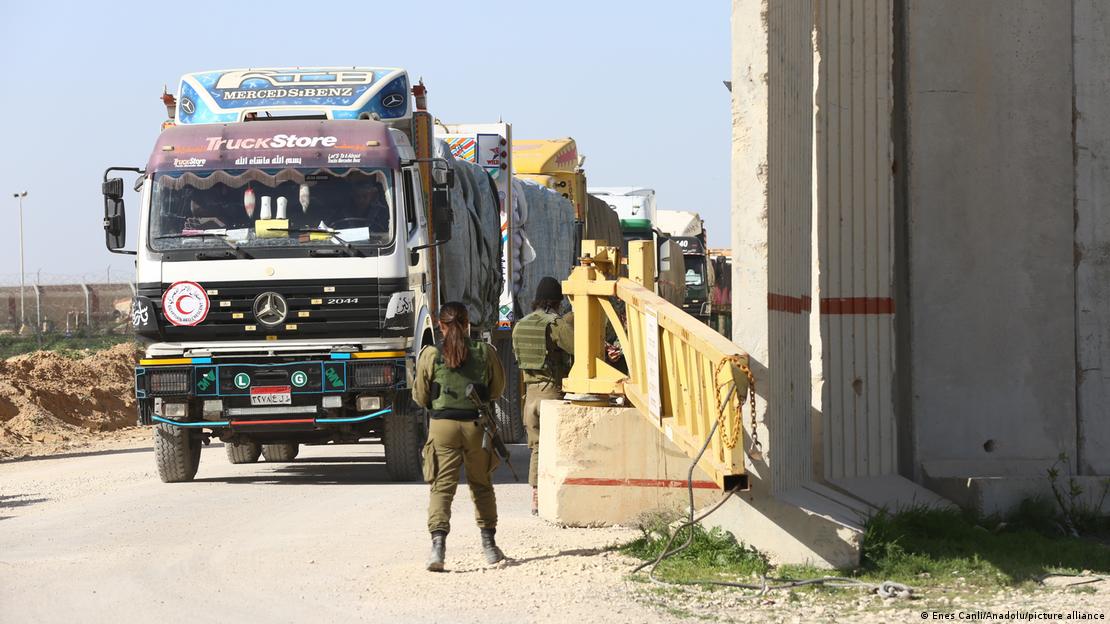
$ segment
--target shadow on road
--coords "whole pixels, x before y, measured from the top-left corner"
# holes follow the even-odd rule
[[[391,483],[427,486],[423,481],[403,482],[394,480],[388,475],[383,455],[345,455],[344,456],[300,457],[289,463],[270,463],[262,462],[253,466],[259,471],[254,474],[219,474],[220,468],[211,468],[216,474],[195,478],[194,482],[208,482],[254,484],[277,484],[300,485],[306,484],[341,485],[379,483]],[[525,445],[509,445],[512,461],[522,484],[527,484],[529,451]],[[503,461],[494,472],[493,480],[494,484],[512,484],[517,483]],[[202,472],[207,472],[203,468],[208,462],[202,459]],[[466,482],[464,477],[460,485],[464,488]],[[204,458],[210,457],[206,452]]]
[[[41,497],[36,498],[28,495],[0,495],[0,509],[9,509],[28,506],[47,501],[50,499]],[[13,516],[0,516],[0,520],[6,519]]]
[[[593,557],[610,550],[606,548],[583,548],[562,551],[546,555],[517,559],[507,556],[505,560],[492,566],[479,566],[471,568],[452,568],[449,572],[458,574],[486,573],[490,570],[514,567],[530,563],[569,557]]]
[[[209,476],[194,479],[195,482],[210,482],[252,484],[301,485],[306,484],[341,485],[377,483],[403,483],[392,480],[389,476],[382,457],[323,457],[319,458],[299,458],[290,463],[278,464],[257,464],[258,469],[269,469],[258,474],[243,475]]]
[[[49,455],[29,456],[5,460],[0,460],[0,464],[63,459],[136,453],[153,452],[153,446],[143,447],[121,449],[113,449],[94,451],[82,451]]]

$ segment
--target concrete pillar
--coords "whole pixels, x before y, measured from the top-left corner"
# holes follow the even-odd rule
[[[1075,84],[1075,227],[1077,366],[1078,437],[1077,468],[1083,474],[1110,474],[1110,420],[1106,416],[1110,400],[1110,208],[1110,44],[1110,5],[1101,0],[1074,0],[1073,49]]]
[[[733,340],[749,353],[758,388],[758,410],[763,424],[756,429],[765,449],[764,457],[747,462],[753,490],[705,521],[722,527],[782,560],[807,560],[846,565],[859,555],[855,545],[866,506],[817,483],[814,478],[814,431],[812,426],[811,327],[813,280],[814,19],[815,1],[773,2],[766,0],[734,0],[732,14],[732,102],[733,124],[732,165]]]
[[[760,397],[758,407],[765,425],[759,433],[767,453],[765,466],[755,466],[753,471],[777,493],[801,486],[811,479],[810,374],[809,316],[811,312],[811,179],[813,99],[812,0],[779,3],[765,0],[735,0],[733,6],[733,58],[732,97],[733,124],[732,167],[733,340],[750,353]]]
[[[815,49],[817,69],[814,167],[816,172],[814,234],[821,357],[815,360],[815,376],[822,384],[814,393],[822,431],[823,477],[832,481],[897,474],[897,441],[894,408],[893,261],[892,42],[892,2],[888,0],[827,0],[817,3]]]

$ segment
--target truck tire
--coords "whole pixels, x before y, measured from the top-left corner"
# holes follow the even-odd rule
[[[522,442],[526,435],[522,415],[522,408],[520,372],[510,343],[507,341],[496,350],[506,374],[506,387],[503,397],[496,402],[496,414],[498,430],[504,443],[515,443]]]
[[[384,446],[386,468],[391,479],[398,481],[418,481],[423,479],[423,465],[421,451],[426,437],[424,412],[414,404],[408,391],[396,393],[392,411],[384,417],[382,439]]]
[[[245,464],[257,462],[262,452],[261,445],[256,442],[248,442],[244,443],[225,443],[225,449],[228,459],[231,464]]]
[[[265,444],[261,445],[261,453],[266,462],[291,462],[296,458],[299,452],[299,444],[295,443],[285,443],[281,444]]]
[[[158,423],[154,428],[154,447],[158,472],[162,482],[167,483],[185,482],[193,480],[198,469],[201,449],[201,442],[188,429],[162,423]]]

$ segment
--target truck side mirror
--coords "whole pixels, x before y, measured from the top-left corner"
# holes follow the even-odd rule
[[[435,187],[444,187],[449,188],[454,186],[454,182],[455,172],[449,168],[447,162],[442,159],[437,159],[432,162],[432,182]]]
[[[453,223],[453,212],[450,200],[450,190],[446,187],[437,187],[432,190],[432,221],[437,243],[444,243],[450,240]]]
[[[105,213],[103,222],[106,238],[106,245],[109,250],[115,251],[123,248],[126,242],[126,224],[123,194],[123,180],[119,178],[111,178],[102,183],[102,189],[104,199]]]

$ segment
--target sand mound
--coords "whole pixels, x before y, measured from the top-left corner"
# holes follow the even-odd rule
[[[136,425],[136,413],[133,382],[133,368],[141,352],[134,343],[125,343],[72,360],[49,350],[11,357],[0,363],[0,458],[47,454],[89,444],[105,433]]]

